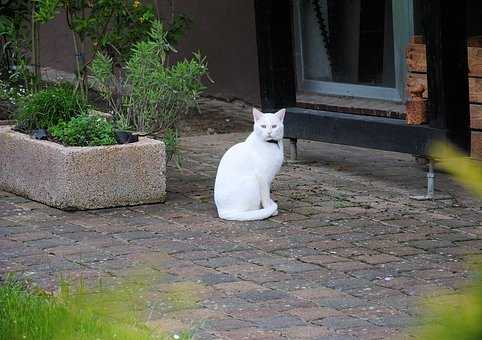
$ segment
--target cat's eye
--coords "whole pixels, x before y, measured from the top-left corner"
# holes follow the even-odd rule
[[[266,128],[266,125],[261,125],[261,128]]]
[[[277,125],[272,125],[273,130],[274,129],[277,128]]]

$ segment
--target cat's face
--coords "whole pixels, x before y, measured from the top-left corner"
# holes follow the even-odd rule
[[[265,141],[272,140],[281,140],[283,137],[283,133],[284,129],[283,122],[286,110],[283,109],[275,113],[267,113],[265,114],[253,107],[254,129],[255,133]]]

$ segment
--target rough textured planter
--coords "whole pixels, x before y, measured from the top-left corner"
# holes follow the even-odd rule
[[[166,178],[165,180],[166,166],[165,147],[163,142],[142,137],[137,143],[97,147],[66,147],[52,142],[35,140],[27,135],[12,131],[10,127],[0,126],[0,190],[8,191],[51,206],[66,210],[81,210],[161,202],[165,200]]]

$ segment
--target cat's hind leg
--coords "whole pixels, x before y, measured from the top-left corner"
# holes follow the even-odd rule
[[[272,206],[276,206],[275,213],[273,214],[274,216],[278,214],[277,208],[277,204],[270,198],[270,184],[266,182],[267,181],[262,178],[263,177],[258,175],[256,176],[259,187],[261,202],[262,207],[264,208],[268,208]]]

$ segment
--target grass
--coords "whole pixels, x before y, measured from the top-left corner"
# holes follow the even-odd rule
[[[146,302],[141,298],[148,295],[143,286],[136,281],[109,288],[98,287],[94,290],[88,289],[81,283],[76,287],[63,282],[57,294],[49,294],[37,289],[30,288],[25,284],[8,278],[0,287],[0,340],[32,339],[39,340],[74,339],[78,340],[97,339],[117,339],[124,340],[165,339],[172,338],[162,331],[147,327],[140,319],[141,312]],[[184,332],[174,336],[175,339],[187,340],[192,338],[189,332]]]

